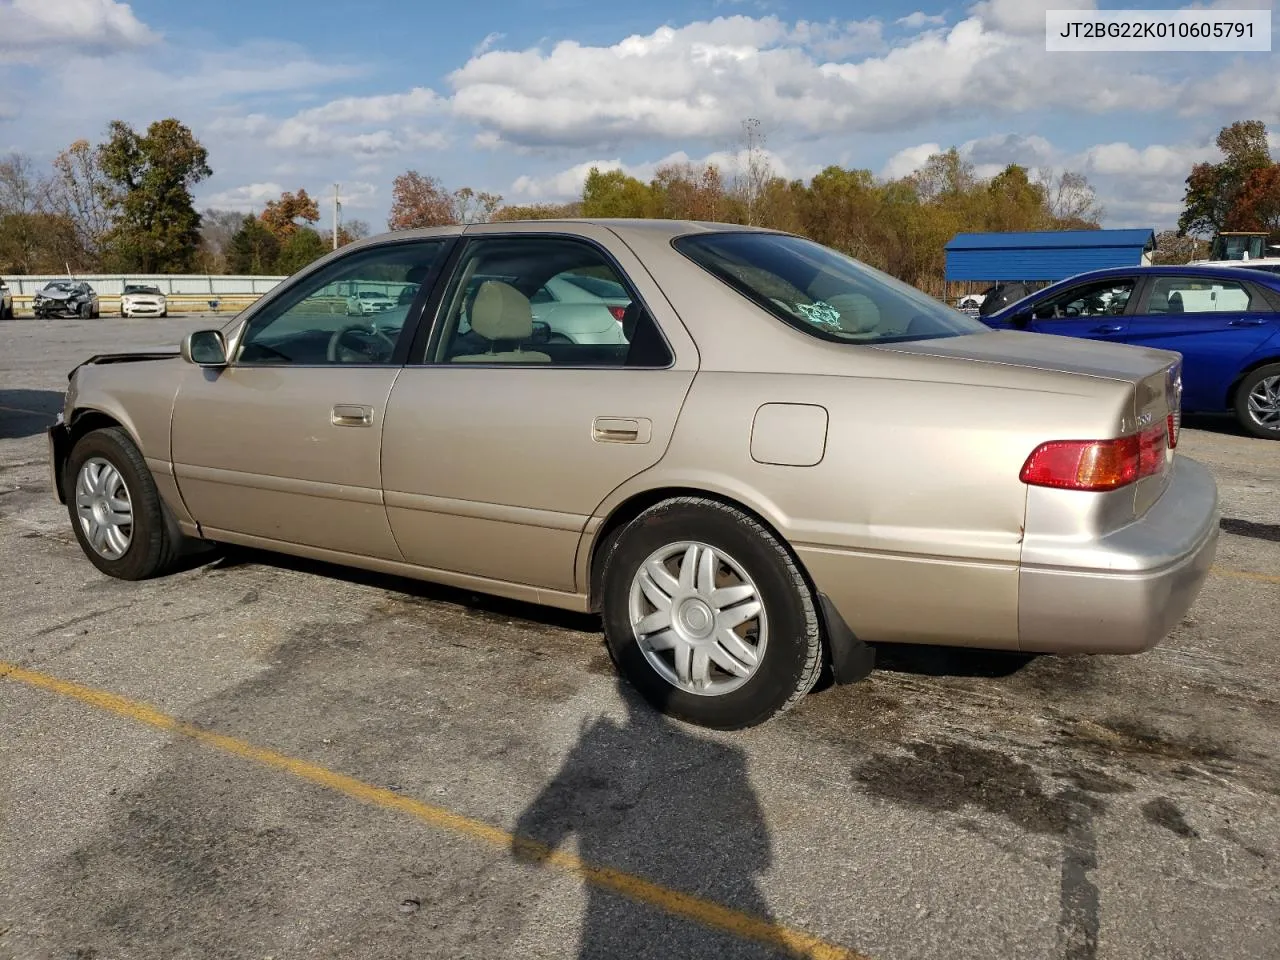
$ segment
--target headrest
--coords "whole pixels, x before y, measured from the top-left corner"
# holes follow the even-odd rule
[[[500,281],[486,281],[479,286],[470,311],[470,321],[472,329],[481,336],[492,341],[529,339],[532,335],[533,329],[532,307],[529,299],[508,283]]]

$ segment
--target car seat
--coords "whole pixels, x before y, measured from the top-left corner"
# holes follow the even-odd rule
[[[529,300],[512,285],[499,281],[485,281],[478,289],[471,307],[470,324],[472,332],[489,343],[489,349],[484,353],[455,356],[451,362],[494,363],[549,363],[552,359],[547,353],[522,349],[522,343],[531,339],[533,332],[532,306]],[[498,350],[499,344],[508,344],[510,349]]]

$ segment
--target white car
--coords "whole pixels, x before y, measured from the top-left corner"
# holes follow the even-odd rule
[[[346,311],[348,316],[358,316],[385,312],[397,306],[397,300],[381,292],[369,290],[362,290],[352,295],[347,298]]]
[[[125,286],[121,298],[121,315],[126,318],[135,317],[167,317],[167,299],[157,286],[129,284]]]

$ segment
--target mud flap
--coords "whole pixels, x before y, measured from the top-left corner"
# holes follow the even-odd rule
[[[875,650],[857,638],[826,595],[819,592],[820,609],[830,654],[833,679],[837,685],[852,684],[864,679],[872,672],[875,662]]]

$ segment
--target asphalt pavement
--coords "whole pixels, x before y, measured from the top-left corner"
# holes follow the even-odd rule
[[[1190,418],[1179,449],[1213,468],[1225,503],[1217,567],[1195,608],[1164,644],[1138,657],[1030,657],[947,649],[881,647],[878,669],[865,683],[816,692],[779,721],[745,732],[719,735],[666,720],[638,704],[615,679],[595,620],[407,581],[237,550],[164,579],[134,584],[104,578],[85,560],[49,487],[44,429],[59,409],[68,370],[94,352],[173,342],[213,318],[128,320],[0,322],[0,958],[644,958],[804,956],[898,958],[1280,958],[1280,444],[1243,437],[1227,420]]]

